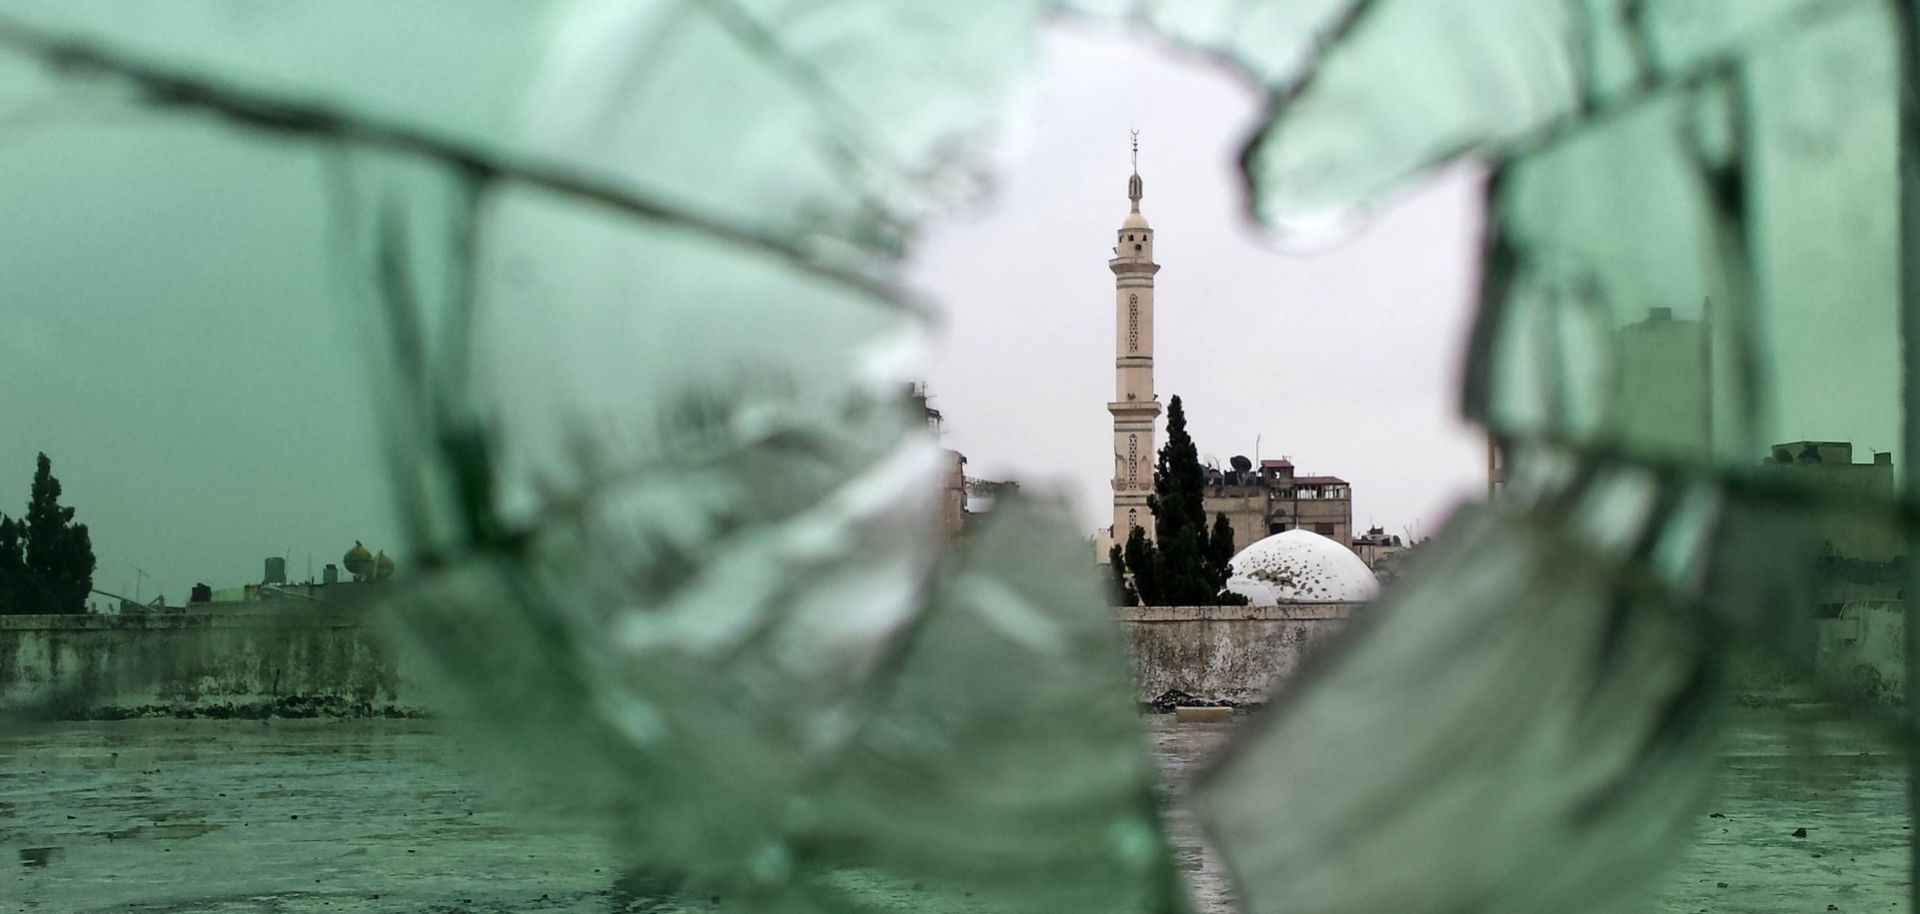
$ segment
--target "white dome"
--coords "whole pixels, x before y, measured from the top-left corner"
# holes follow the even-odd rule
[[[1144,229],[1149,227],[1147,222],[1142,213],[1136,210],[1129,213],[1121,225],[1121,229]]]
[[[1231,562],[1234,573],[1225,586],[1229,591],[1247,596],[1253,605],[1275,605],[1293,603],[1360,602],[1377,598],[1380,584],[1365,563],[1348,548],[1327,537],[1304,530],[1289,530],[1255,542],[1236,554]]]

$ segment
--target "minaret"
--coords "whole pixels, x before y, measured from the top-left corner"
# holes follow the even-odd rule
[[[1116,398],[1107,405],[1114,421],[1113,523],[1108,543],[1124,545],[1134,526],[1142,527],[1150,540],[1155,534],[1154,524],[1147,500],[1153,489],[1156,421],[1162,410],[1153,385],[1153,338],[1154,276],[1160,268],[1153,260],[1153,232],[1139,209],[1144,187],[1137,168],[1138,131],[1133,134],[1133,173],[1127,182],[1131,208],[1118,231],[1110,267],[1116,278]]]

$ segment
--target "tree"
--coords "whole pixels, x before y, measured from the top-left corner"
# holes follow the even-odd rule
[[[46,600],[37,583],[27,572],[24,555],[25,524],[0,514],[0,613],[33,613],[41,611]]]
[[[84,613],[96,563],[86,525],[73,523],[74,508],[60,506],[61,484],[52,474],[50,459],[40,453],[25,517],[12,520],[0,514],[0,613]]]
[[[1162,591],[1158,556],[1153,544],[1147,540],[1144,529],[1135,525],[1130,531],[1122,555],[1128,572],[1132,579],[1133,591],[1142,604],[1155,605],[1160,602]]]
[[[1108,555],[1112,578],[1110,582],[1114,604],[1118,606],[1138,606],[1139,600],[1128,577],[1123,548],[1116,544],[1110,548]]]
[[[1227,580],[1232,574],[1231,560],[1237,551],[1232,528],[1224,514],[1216,513],[1213,527],[1208,539],[1209,549],[1207,558],[1209,579],[1218,581],[1218,585],[1223,591]],[[1245,603],[1245,598],[1227,601],[1234,603]]]
[[[1223,514],[1217,514],[1210,532],[1203,509],[1206,473],[1187,429],[1182,400],[1174,395],[1168,405],[1167,440],[1159,452],[1154,473],[1154,494],[1148,498],[1156,529],[1155,540],[1149,543],[1142,528],[1131,529],[1121,556],[1132,579],[1132,591],[1147,605],[1211,605],[1244,603],[1246,598],[1224,591],[1234,549],[1232,530]]]

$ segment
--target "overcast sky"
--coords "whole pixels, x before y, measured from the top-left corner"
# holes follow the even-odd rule
[[[1087,531],[1108,522],[1113,290],[1105,259],[1125,207],[1128,128],[1141,129],[1145,212],[1158,232],[1157,383],[1162,396],[1183,395],[1200,449],[1224,462],[1234,454],[1289,455],[1306,472],[1339,474],[1355,484],[1355,524],[1434,530],[1451,503],[1480,485],[1481,440],[1454,418],[1477,225],[1474,177],[1456,174],[1381,214],[1360,238],[1320,254],[1279,254],[1239,223],[1230,159],[1253,108],[1231,80],[1124,39],[1064,31],[1050,38],[1043,72],[1009,130],[1002,183],[978,217],[929,229],[911,274],[948,312],[941,356],[928,375],[952,445],[968,455],[973,474],[1056,485],[1074,496]],[[286,553],[295,578],[338,558],[355,539],[396,552],[400,543],[377,446],[363,336],[329,291],[322,187],[311,146],[236,135],[195,118],[121,112],[0,133],[0,199],[6,207],[0,278],[0,512],[22,512],[37,450],[49,453],[81,520],[91,525],[101,590],[183,603],[193,582],[229,587],[259,579],[265,555]],[[391,88],[392,102],[440,112],[466,104],[461,123],[507,122],[520,71],[501,67],[480,87],[434,81],[446,63],[372,42],[309,67],[364,86]],[[18,101],[34,72],[0,60],[0,102]],[[460,41],[525,44],[516,24],[478,17],[492,31]],[[293,25],[271,35],[289,49],[309,47]]]
[[[1241,220],[1233,157],[1256,112],[1251,94],[1222,72],[1107,33],[1072,28],[1051,37],[1042,75],[1004,149],[1005,174],[986,213],[930,231],[911,274],[945,305],[947,326],[930,387],[945,420],[947,444],[968,456],[970,475],[1051,484],[1070,493],[1088,530],[1110,523],[1111,419],[1104,405],[1113,396],[1114,280],[1107,267],[1114,231],[1127,212],[1128,131],[1141,130],[1142,209],[1156,232],[1156,386],[1162,400],[1181,395],[1198,448],[1224,465],[1235,454],[1290,457],[1304,473],[1339,475],[1353,483],[1355,526],[1433,532],[1453,504],[1484,487],[1484,438],[1458,418],[1460,358],[1469,324],[1479,226],[1478,178],[1467,170],[1457,171],[1382,211],[1355,237],[1311,251],[1283,251]]]

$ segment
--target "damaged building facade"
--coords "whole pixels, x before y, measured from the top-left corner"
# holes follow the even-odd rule
[[[1352,544],[1352,487],[1348,481],[1333,475],[1297,475],[1295,465],[1288,459],[1261,460],[1257,468],[1244,457],[1234,457],[1229,470],[1212,472],[1204,492],[1204,509],[1208,516],[1224,515],[1233,529],[1235,544],[1251,544],[1266,537],[1291,530],[1307,530],[1343,544]]]

